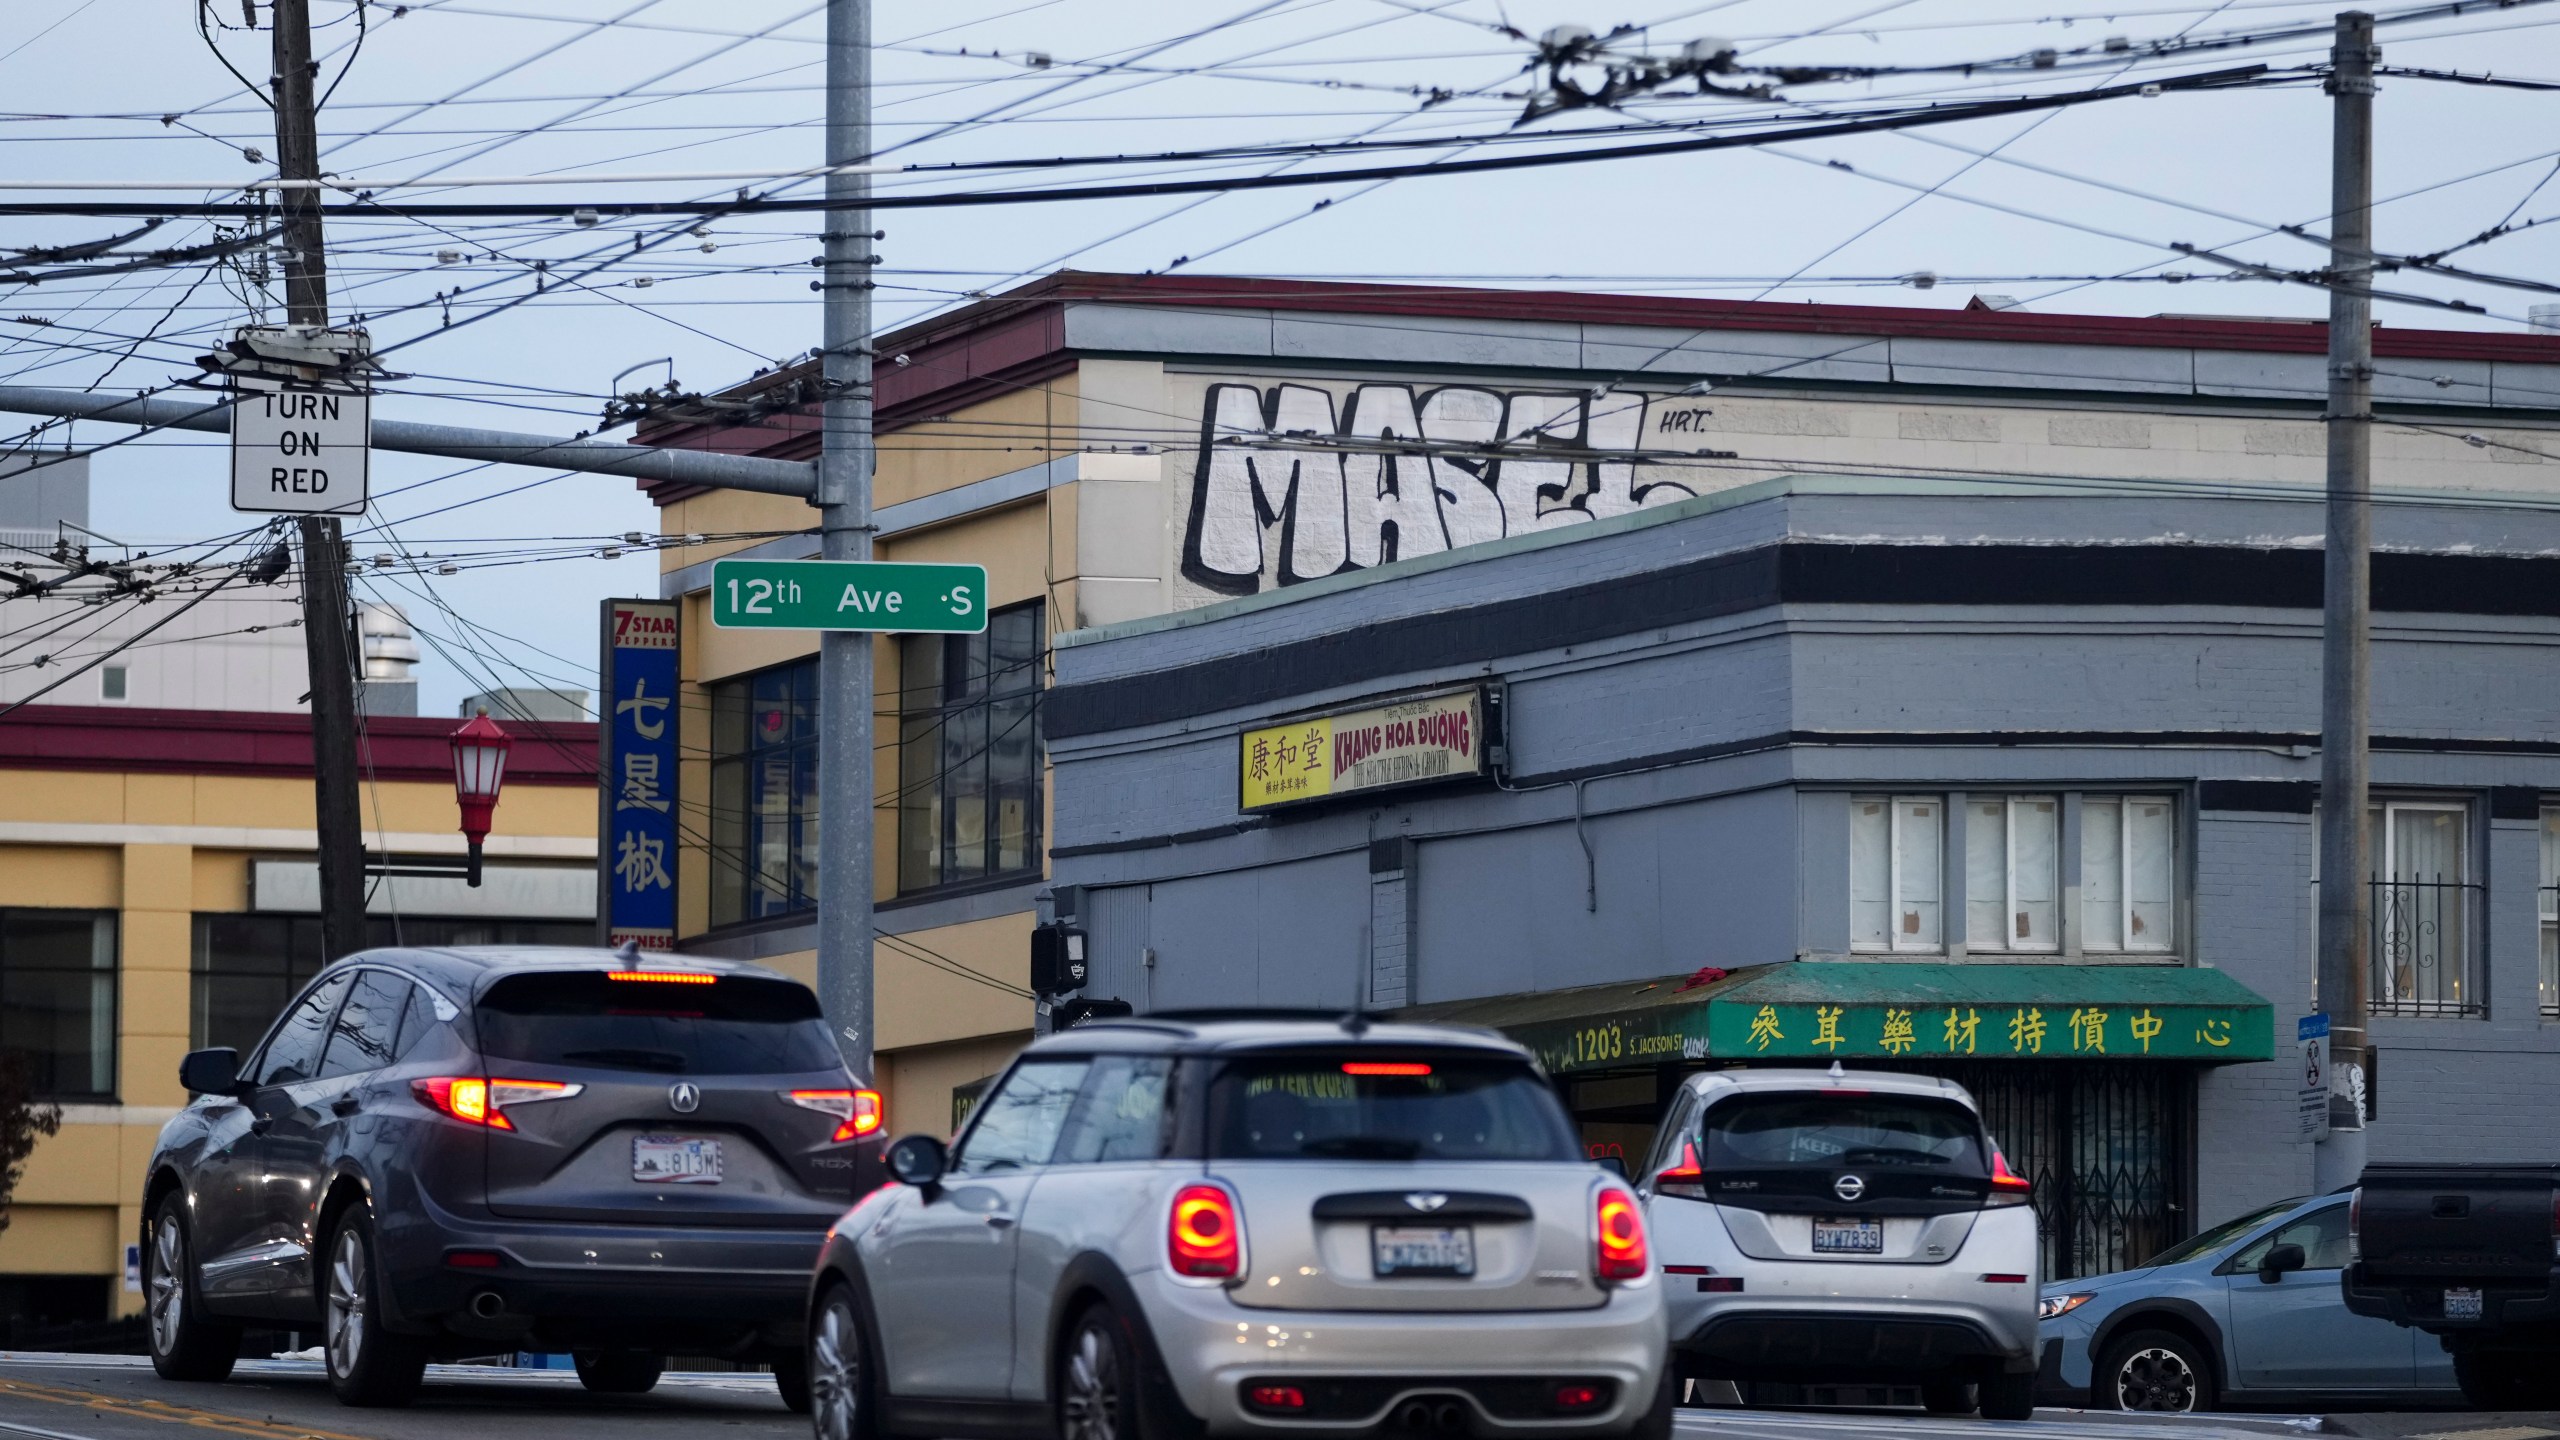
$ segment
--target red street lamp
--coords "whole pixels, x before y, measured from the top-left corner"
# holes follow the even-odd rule
[[[491,827],[492,815],[501,790],[507,756],[514,742],[480,707],[474,717],[448,736],[453,756],[456,794],[461,814],[461,829],[468,843],[467,884],[474,887],[480,886],[483,843]]]

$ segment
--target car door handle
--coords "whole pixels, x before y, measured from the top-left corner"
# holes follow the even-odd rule
[[[331,1111],[340,1118],[355,1115],[361,1107],[361,1101],[353,1095],[345,1095],[332,1102]]]
[[[989,1227],[999,1229],[1011,1227],[1015,1224],[1015,1218],[1007,1214],[999,1213],[990,1213],[983,1217]]]

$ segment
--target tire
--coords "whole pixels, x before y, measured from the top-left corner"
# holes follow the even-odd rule
[[[2092,1377],[2090,1408],[2176,1413],[2203,1412],[2214,1409],[2217,1397],[2212,1364],[2204,1348],[2185,1335],[2163,1330],[2139,1330],[2110,1343]]]
[[[1667,1365],[1658,1383],[1652,1402],[1624,1433],[1631,1440],[1672,1440],[1682,1381]]]
[[[805,1415],[811,1413],[810,1372],[806,1350],[776,1354],[770,1362],[780,1397],[790,1413]]]
[[[1985,1377],[1978,1385],[1979,1411],[1984,1420],[2025,1421],[2032,1419],[2037,1376],[2031,1372],[2001,1373]]]
[[[410,1404],[419,1389],[427,1357],[426,1346],[417,1338],[393,1333],[382,1322],[379,1301],[382,1284],[369,1208],[360,1203],[342,1213],[330,1233],[319,1288],[322,1303],[324,1359],[331,1388],[341,1402],[354,1407],[398,1407]]]
[[[1098,1302],[1085,1309],[1070,1328],[1056,1361],[1057,1433],[1061,1440],[1143,1440],[1143,1402],[1139,1390],[1138,1344],[1125,1318],[1106,1302]]]
[[[602,1394],[643,1394],[654,1388],[663,1372],[663,1356],[633,1350],[577,1351],[572,1359],[581,1383],[590,1392]]]
[[[1920,1388],[1923,1408],[1929,1414],[1960,1414],[1971,1413],[1977,1408],[1976,1387],[1972,1383],[1953,1380],[1925,1382]]]
[[[2549,1375],[2547,1366],[2531,1354],[2512,1352],[2458,1352],[2452,1357],[2455,1376],[2467,1403],[2475,1409],[2493,1411],[2544,1410],[2560,1402],[2560,1380]]]
[[[875,1351],[871,1344],[851,1287],[838,1283],[826,1293],[811,1324],[802,1369],[815,1440],[879,1440]],[[785,1404],[790,1404],[790,1391],[784,1388]],[[776,1365],[778,1383],[785,1372]]]
[[[236,1362],[241,1334],[240,1327],[210,1318],[202,1306],[181,1194],[174,1190],[164,1197],[154,1213],[149,1243],[143,1247],[143,1273],[148,1337],[154,1370],[161,1378],[174,1381],[219,1382],[230,1376]]]

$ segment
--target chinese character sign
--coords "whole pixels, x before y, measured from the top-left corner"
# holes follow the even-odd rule
[[[1766,1002],[1755,996],[1716,1000],[1707,1006],[1708,1054],[1807,1059],[1968,1057],[2007,1059],[2135,1058],[2266,1059],[2272,1051],[2270,1011],[2240,1005],[2096,1004],[2062,995],[2045,1004],[1867,1001],[1855,999]]]
[[[677,843],[675,796],[679,749],[679,611],[674,602],[616,599],[603,602],[599,864],[607,944],[636,941],[642,949],[671,949],[675,938]]]

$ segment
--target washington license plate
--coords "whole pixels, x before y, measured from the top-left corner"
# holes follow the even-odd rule
[[[1880,1222],[1851,1220],[1835,1221],[1817,1219],[1812,1222],[1812,1250],[1818,1254],[1882,1254],[1882,1233]]]
[[[2478,1288],[2446,1288],[2442,1296],[2442,1316],[2449,1321],[2478,1321],[2484,1317],[2483,1293]]]
[[[1476,1270],[1470,1226],[1434,1227],[1403,1227],[1377,1226],[1372,1229],[1373,1273],[1380,1278],[1427,1277],[1472,1277]]]
[[[663,1184],[719,1184],[722,1179],[721,1147],[717,1138],[645,1135],[633,1139],[632,1176],[636,1182]]]

